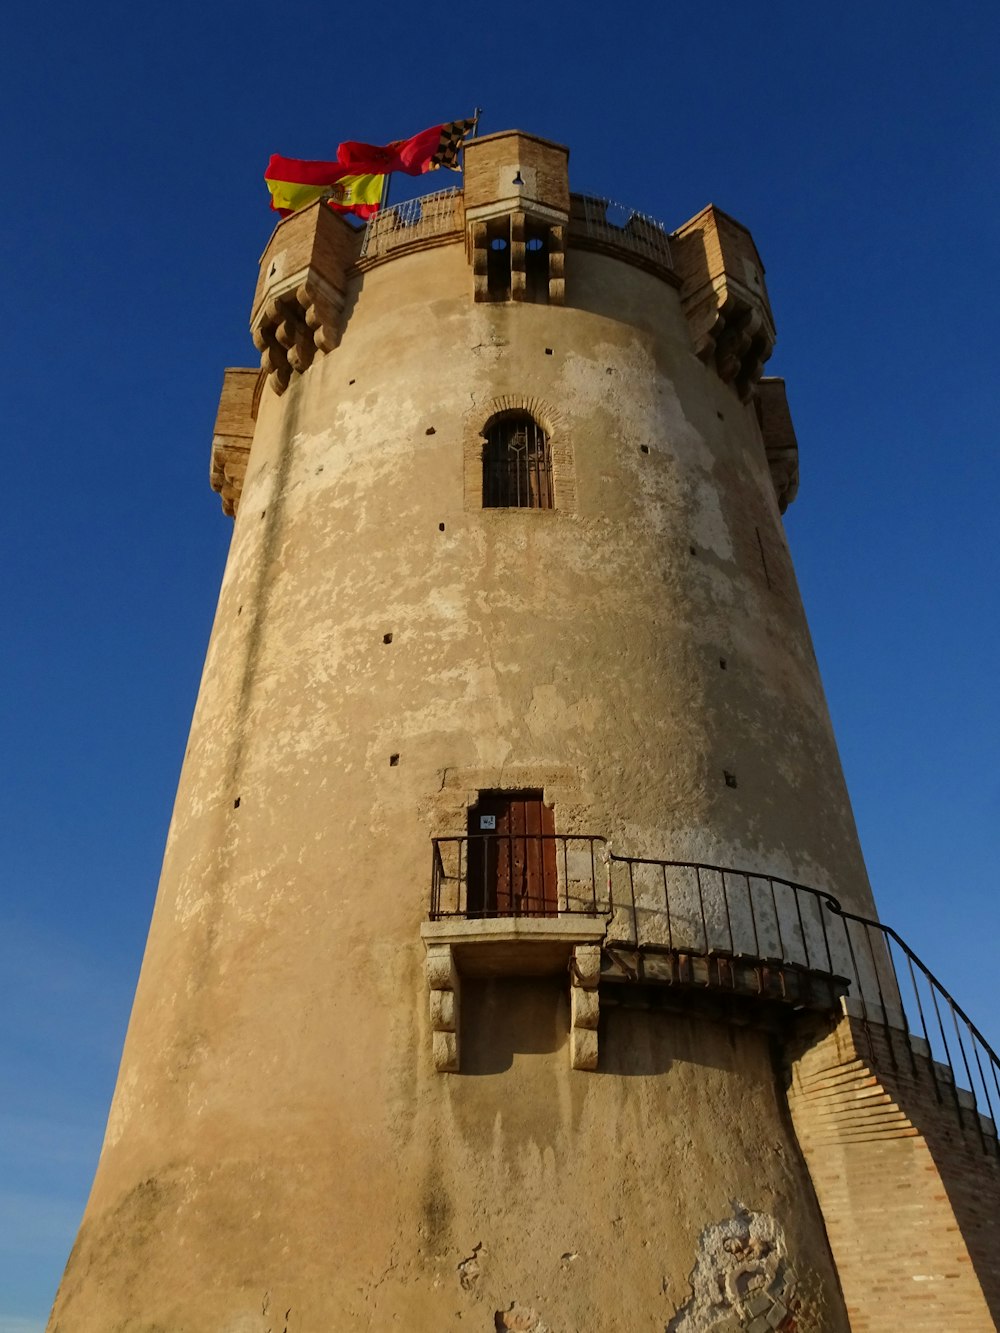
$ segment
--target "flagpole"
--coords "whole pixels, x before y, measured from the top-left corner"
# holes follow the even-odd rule
[[[474,138],[478,137],[478,130],[479,118],[482,113],[482,108],[476,105],[472,119],[472,129],[469,137]],[[465,142],[463,138],[462,145],[462,164],[461,169],[464,174]]]

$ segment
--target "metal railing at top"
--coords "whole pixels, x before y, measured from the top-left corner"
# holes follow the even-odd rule
[[[414,242],[459,231],[461,227],[461,192],[457,187],[386,207],[372,216],[367,223],[360,253],[361,259],[378,257]]]
[[[640,956],[662,954],[677,958],[736,959],[823,975],[847,983],[846,1009],[863,1024],[874,1062],[887,1056],[894,1070],[931,1081],[939,1103],[953,1103],[963,1129],[972,1124],[985,1150],[1000,1152],[995,1126],[1000,1106],[1000,1058],[952,995],[891,927],[844,909],[832,894],[776,876],[711,864],[624,856],[613,853],[602,836],[484,833],[434,839],[430,919],[547,916],[580,913],[606,917],[606,949]],[[711,975],[735,985],[736,969],[719,968]]]
[[[672,259],[668,233],[662,223],[648,215],[612,200],[593,196],[573,194],[571,198],[570,238],[582,238],[611,245],[636,255],[658,266],[672,270]]]

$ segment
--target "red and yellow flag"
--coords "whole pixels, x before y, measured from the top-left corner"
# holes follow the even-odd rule
[[[382,195],[384,175],[360,171],[355,167],[336,162],[300,160],[272,154],[264,178],[271,197],[271,208],[286,216],[325,196],[329,207],[336,211],[352,212],[364,219],[377,212]]]
[[[379,210],[385,174],[396,171],[415,176],[441,167],[456,169],[458,153],[465,137],[476,123],[474,117],[434,126],[408,139],[379,146],[349,140],[339,145],[337,158],[334,162],[302,160],[272,155],[264,175],[271,198],[272,209],[286,216],[321,198],[334,210],[368,218]]]
[[[355,171],[384,172],[400,171],[406,174],[416,175],[442,167],[455,168],[458,152],[464,139],[475,123],[474,117],[434,126],[408,139],[397,141],[381,146],[352,141],[339,144],[337,158],[339,163]]]

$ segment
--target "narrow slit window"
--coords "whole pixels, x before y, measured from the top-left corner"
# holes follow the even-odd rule
[[[548,235],[547,230],[530,232],[525,247],[526,298],[530,303],[547,304],[549,299],[549,254]]]
[[[493,301],[504,302],[510,300],[512,291],[510,229],[508,216],[491,223],[488,231],[487,252],[487,275],[489,298]]]
[[[483,452],[483,508],[553,508],[553,497],[551,451],[548,435],[528,413],[510,413],[495,419],[488,425],[485,433],[486,443]]]

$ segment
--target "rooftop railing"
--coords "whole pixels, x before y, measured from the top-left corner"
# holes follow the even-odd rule
[[[662,223],[648,215],[606,198],[573,194],[571,198],[570,237],[622,249],[660,268],[673,269],[668,232]]]
[[[386,207],[368,219],[362,243],[360,259],[376,258],[413,243],[459,231],[461,227],[461,192],[457,187]]]
[[[952,995],[891,927],[846,910],[832,894],[781,877],[711,864],[616,855],[601,835],[479,834],[434,839],[430,911],[431,920],[561,916],[575,913],[606,918],[607,980],[723,990],[802,1007],[834,1009],[842,1002],[866,1032],[873,1062],[888,1058],[893,1071],[931,1082],[937,1102],[953,1104],[963,1129],[973,1128],[985,1150],[1000,1152],[995,1125],[1000,1106],[1000,1058]]]

